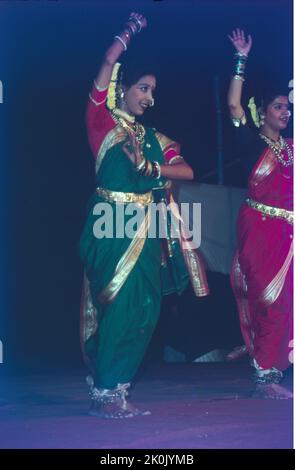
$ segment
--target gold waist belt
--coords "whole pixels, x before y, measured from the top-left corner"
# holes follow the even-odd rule
[[[96,193],[107,202],[117,203],[115,202],[124,203],[136,203],[145,206],[152,202],[153,202],[153,196],[152,191],[145,193],[141,194],[135,193],[121,192],[108,190],[101,187],[96,187]]]
[[[267,216],[284,219],[290,224],[293,224],[293,211],[266,205],[258,202],[250,198],[246,198],[246,202],[248,206],[262,213]]]

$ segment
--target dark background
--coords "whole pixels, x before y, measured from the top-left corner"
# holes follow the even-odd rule
[[[154,66],[157,77],[156,105],[143,120],[181,143],[183,155],[194,168],[197,182],[216,183],[217,128],[214,81],[218,76],[221,101],[226,185],[243,186],[245,182],[232,144],[230,127],[225,104],[226,94],[233,63],[233,48],[226,36],[237,26],[252,34],[253,48],[247,66],[246,97],[258,94],[271,82],[287,90],[293,71],[292,30],[292,0],[286,0],[139,0],[9,0],[0,0],[0,77],[4,91],[4,103],[0,104],[1,170],[1,305],[0,336],[4,349],[4,365],[11,369],[27,370],[33,367],[81,365],[79,342],[79,310],[82,270],[78,255],[77,245],[85,216],[85,205],[94,187],[93,161],[87,142],[84,121],[85,107],[89,90],[102,58],[114,35],[118,34],[131,11],[138,11],[147,16],[148,28],[135,38],[126,55],[139,56]],[[185,353],[188,361],[216,347],[229,348],[241,342],[236,312],[227,276],[216,273],[208,273],[212,293],[210,299],[194,299],[189,288],[180,301],[180,309],[172,311],[168,304],[175,305],[176,299],[165,301],[162,317],[148,356],[149,360],[159,360],[164,342]]]

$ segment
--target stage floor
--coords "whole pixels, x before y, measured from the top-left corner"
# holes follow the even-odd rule
[[[0,405],[0,449],[38,449],[42,448],[65,449],[268,449],[293,449],[293,400],[251,399],[251,367],[246,363],[229,364],[221,363],[182,364],[178,363],[150,367],[140,374],[132,391],[132,401],[137,405],[151,411],[152,415],[123,420],[103,420],[87,415],[88,403],[88,392],[85,381],[85,374],[81,370],[23,376],[6,376],[1,378]],[[290,369],[283,383],[287,388],[292,389],[292,372]]]

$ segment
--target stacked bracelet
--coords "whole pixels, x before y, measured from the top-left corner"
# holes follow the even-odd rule
[[[135,25],[136,29],[135,33],[132,30],[133,34],[135,34],[140,32],[142,28],[142,23],[141,25],[140,19],[139,21],[136,17],[132,16],[130,18],[129,16],[128,22],[132,22]]]
[[[235,63],[234,72],[235,72],[234,76],[236,79],[244,80],[245,66],[247,59],[247,55],[237,52],[235,55],[236,62]],[[242,78],[237,78],[235,77],[240,77]]]
[[[235,75],[234,74],[233,79],[242,81],[246,81],[245,80],[244,76],[240,75]]]
[[[140,32],[142,28],[142,26],[141,22],[138,18],[131,16],[128,20],[127,24],[125,25],[123,33],[120,35],[115,35],[114,39],[119,41],[122,45],[125,52],[127,49],[127,44],[121,36],[124,34],[125,37],[128,44],[132,36]],[[134,28],[129,25],[130,21],[134,27]]]
[[[117,35],[113,38],[117,40],[122,44],[125,52],[127,49],[127,44],[121,36],[124,35],[126,39],[126,40],[128,44],[132,36],[141,31],[142,27],[140,20],[135,17],[131,16],[128,20],[127,24],[125,25],[124,30],[121,34],[122,35]],[[129,25],[130,21],[134,27],[134,28]]]
[[[141,172],[141,171],[144,167],[146,163],[146,159],[144,157],[143,159],[140,163],[140,164],[135,167],[136,172]]]
[[[140,164],[139,165],[135,167],[136,172],[137,172],[142,176],[149,176],[153,178],[158,179],[161,177],[161,169],[160,164],[156,161],[150,161],[145,158],[140,162]]]
[[[161,169],[160,165],[157,161],[153,161],[152,164],[152,168],[153,166],[151,177],[156,179],[160,179],[161,175]]]
[[[136,172],[143,176],[150,176],[152,169],[150,165],[150,163],[147,159],[143,158],[143,159],[139,165],[135,167]]]

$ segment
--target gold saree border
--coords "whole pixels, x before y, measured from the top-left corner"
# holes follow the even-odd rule
[[[120,290],[126,281],[130,273],[134,267],[141,253],[145,243],[148,229],[150,224],[150,211],[148,210],[142,223],[140,227],[125,253],[124,253],[116,267],[113,279],[109,283],[98,296],[98,300],[102,303],[110,303],[114,301]]]
[[[271,305],[277,300],[282,290],[289,267],[293,257],[293,242],[292,240],[288,254],[282,266],[268,286],[264,289],[259,297],[259,300],[266,305]],[[266,149],[260,160],[250,176],[250,185],[256,186],[267,176],[274,171],[274,170],[279,163],[275,155],[271,149]],[[290,211],[285,211],[287,216],[283,217],[287,223],[291,223],[291,216]],[[262,208],[262,204],[260,204],[260,209]],[[266,214],[272,216],[274,214]],[[258,207],[253,208],[258,210]],[[292,216],[292,223],[293,221],[293,214]],[[270,207],[269,205],[264,207]],[[290,220],[287,220],[289,216]]]
[[[88,280],[86,274],[84,273],[83,285],[82,290],[81,309],[80,313],[81,317],[81,328],[80,333],[81,343],[81,347],[85,361],[87,361],[87,357],[84,350],[84,343],[94,334],[97,329],[98,324],[97,319],[97,312],[95,307],[93,303]]]
[[[117,125],[117,126],[110,130],[105,137],[100,147],[96,158],[95,165],[95,173],[97,173],[107,152],[109,149],[125,139],[126,137],[126,133],[121,127]]]
[[[248,206],[265,215],[272,218],[277,218],[285,220],[285,221],[291,225],[293,225],[293,211],[273,206],[269,206],[262,203],[260,203],[248,197],[247,197],[245,201]]]
[[[284,262],[282,266],[276,275],[266,288],[263,291],[260,296],[260,300],[266,305],[271,305],[276,301],[280,294],[284,285],[285,279],[289,268],[293,258],[293,240],[290,245],[289,251]]]
[[[145,193],[120,192],[116,191],[109,190],[105,188],[101,187],[97,187],[96,190],[97,195],[105,200],[105,201],[113,203],[133,203],[137,204],[141,206],[146,206],[153,202],[153,194],[151,190]]]
[[[267,176],[273,172],[275,168],[278,164],[278,161],[275,155],[271,150],[272,149],[267,148],[262,155],[261,159],[260,160],[256,166],[253,170],[250,176],[249,181],[249,185],[251,186],[252,185],[256,186]]]
[[[205,270],[203,263],[196,249],[186,248],[182,250],[182,251],[187,268],[189,273],[192,286],[196,296],[201,297],[209,295],[209,290],[206,277]]]
[[[173,148],[179,155],[180,151],[180,144],[175,141],[174,141],[158,131],[156,131],[155,134],[155,136],[159,143],[161,149],[163,153],[167,147]]]
[[[196,296],[201,297],[205,296],[209,294],[209,290],[204,264],[196,248],[191,248],[190,243],[184,237],[186,231],[184,222],[180,215],[178,208],[178,203],[176,203],[174,199],[172,194],[170,194],[170,203],[172,203],[170,206],[173,213],[177,217],[181,224],[181,229],[179,235],[179,240],[181,249],[190,278],[193,289]]]

